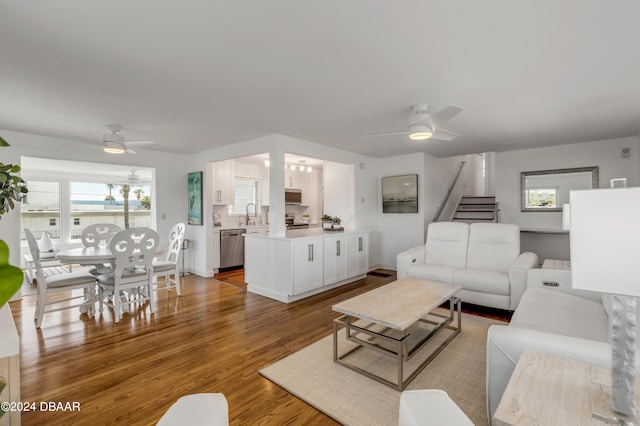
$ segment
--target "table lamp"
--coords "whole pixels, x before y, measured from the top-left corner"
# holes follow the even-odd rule
[[[571,223],[570,244],[572,279],[572,288],[612,294],[613,303],[611,317],[612,375],[611,398],[611,411],[599,414],[592,404],[593,416],[606,421],[617,423],[631,421],[635,422],[636,410],[635,370],[636,334],[636,297],[640,296],[640,260],[638,246],[640,238],[640,188],[603,189],[576,191],[570,192],[570,219]]]

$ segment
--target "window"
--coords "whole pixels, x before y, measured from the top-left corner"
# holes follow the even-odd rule
[[[21,239],[26,242],[26,238],[22,230],[27,227],[34,235],[38,240],[43,232],[48,232],[53,239],[59,238],[60,234],[59,220],[60,216],[60,184],[56,182],[29,180],[27,184],[29,191],[28,196],[21,206]]]
[[[70,182],[70,210],[74,217],[70,230],[70,239],[80,238],[83,229],[90,223],[113,223],[125,229],[125,201],[128,206],[128,217],[129,227],[151,227],[150,199],[148,195],[150,191],[150,185],[131,185],[84,182]],[[82,225],[80,225],[82,217]]]
[[[558,192],[558,188],[528,188],[526,192],[526,207],[554,208],[558,207],[557,206]]]
[[[114,223],[124,229],[127,222],[129,227],[143,226],[154,227],[155,218],[153,213],[154,177],[154,169],[143,167],[132,170],[124,165],[69,161],[23,156],[21,160],[21,175],[27,181],[28,195],[21,205],[21,229],[29,228],[37,239],[46,231],[55,243],[77,241],[81,236],[82,230],[89,224],[105,222]],[[27,246],[25,237],[21,234],[23,250]],[[69,178],[69,171],[73,171],[73,178]],[[125,210],[125,196],[127,201]]]
[[[234,183],[234,204],[230,205],[228,211],[228,215],[244,215],[247,211],[247,205],[251,203],[255,206],[257,201],[257,192],[258,180],[247,178],[235,178]],[[252,209],[251,213],[253,213]]]

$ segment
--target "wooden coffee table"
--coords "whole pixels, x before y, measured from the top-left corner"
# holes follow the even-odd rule
[[[345,315],[333,320],[333,355],[334,361],[393,388],[402,391],[461,330],[461,307],[460,298],[455,296],[463,287],[418,279],[406,278],[394,282],[334,305],[332,309]],[[357,350],[373,350],[396,357],[397,366],[397,379],[395,383],[385,379],[345,359]],[[403,371],[406,363],[426,345],[431,339],[446,328],[454,331],[404,380]],[[338,333],[340,328],[344,328],[347,340],[357,345],[341,354],[338,353]],[[449,315],[445,316],[432,312],[438,307],[449,300]],[[457,327],[448,326],[454,320],[455,312],[454,306],[457,306]]]

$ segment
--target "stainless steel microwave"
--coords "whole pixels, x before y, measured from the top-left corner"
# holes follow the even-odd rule
[[[301,190],[299,189],[294,189],[288,188],[286,189],[285,190],[285,204],[301,204],[302,200],[301,195]]]

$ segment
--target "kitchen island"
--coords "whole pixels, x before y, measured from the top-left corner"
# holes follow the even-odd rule
[[[320,228],[289,230],[284,236],[276,236],[252,234],[245,234],[245,279],[248,285],[247,291],[265,296],[286,303],[291,302],[338,287],[365,277],[369,266],[369,232],[361,230],[338,232],[325,231]]]

